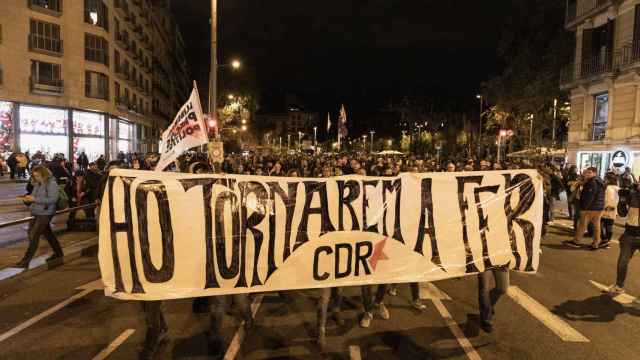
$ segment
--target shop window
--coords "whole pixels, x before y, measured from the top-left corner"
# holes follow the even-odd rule
[[[14,103],[12,102],[0,101],[0,153],[10,151],[13,143],[14,134],[13,127],[13,113]]]
[[[591,140],[601,140],[606,137],[606,133],[608,121],[609,100],[608,93],[605,93],[594,96],[594,114],[592,127],[591,132]]]
[[[31,64],[31,72],[30,83],[32,92],[59,94],[63,93],[63,81],[61,78],[61,65],[38,61],[33,60]]]
[[[89,24],[101,27],[108,31],[108,9],[102,0],[84,0],[85,8],[85,22]]]
[[[69,144],[67,110],[47,107],[22,105],[19,109],[20,139],[20,147],[23,152],[28,151],[33,154],[39,151],[43,152],[49,160],[57,153],[63,153],[67,158]]]
[[[108,44],[107,40],[101,37],[86,33],[85,36],[85,60],[101,63],[108,66],[109,62],[108,49]]]
[[[85,74],[85,96],[90,98],[94,98],[108,100],[109,98],[109,86],[108,77],[104,74],[96,72],[86,71]]]
[[[105,125],[104,123],[105,119],[104,115],[98,113],[79,111],[73,111],[73,131],[74,135],[73,142],[73,147],[74,159],[84,151],[90,161],[95,161],[101,155],[105,154],[105,140],[104,135]]]
[[[60,36],[60,26],[56,24],[31,19],[30,22],[29,47],[30,50],[35,51],[44,52],[48,54],[60,55],[63,51],[63,43]]]

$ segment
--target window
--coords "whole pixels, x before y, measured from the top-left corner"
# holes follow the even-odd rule
[[[61,54],[63,50],[62,43],[60,36],[60,26],[56,24],[31,19],[30,23],[29,46],[30,50],[38,50],[53,53]]]
[[[108,100],[109,94],[108,77],[104,74],[96,72],[86,71],[85,74],[85,96],[90,98],[94,98]]]
[[[121,72],[121,68],[120,55],[119,51],[115,50],[114,51],[114,57],[115,71],[116,73],[120,73]]]
[[[34,60],[31,64],[31,87],[32,91],[48,92],[55,93],[62,93],[63,87],[63,82],[61,78],[61,66],[58,64],[53,64]]]
[[[35,10],[47,10],[47,12],[61,13],[61,0],[29,0],[29,7]]]
[[[128,106],[130,97],[130,93],[128,88],[125,88],[124,91],[124,95],[125,105]]]
[[[594,96],[594,106],[595,110],[594,113],[593,124],[591,134],[592,135],[590,140],[600,140],[605,139],[608,120],[608,93],[605,93]]]
[[[108,31],[108,9],[102,0],[85,0],[85,22],[89,24],[101,27]]]
[[[114,95],[116,104],[122,103],[121,102],[121,94],[120,85],[118,82],[114,82]]]
[[[85,36],[85,60],[101,63],[108,66],[108,44],[107,40],[101,37],[86,33]]]

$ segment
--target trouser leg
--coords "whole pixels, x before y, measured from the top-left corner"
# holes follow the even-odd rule
[[[419,300],[420,299],[419,284],[417,283],[409,283],[412,297],[412,300],[415,302]]]
[[[574,238],[575,242],[579,243],[583,240],[584,233],[586,230],[587,223],[586,219],[588,215],[586,211],[580,211],[578,226],[576,230],[575,236]]]
[[[362,300],[363,307],[365,312],[372,312],[373,310],[372,286],[368,285],[364,285],[366,286],[361,286]]]
[[[491,271],[485,271],[478,274],[478,300],[479,304],[480,316],[482,323],[490,323],[492,316],[492,309],[490,293],[489,286],[491,274]]]
[[[168,327],[167,326],[165,318],[163,314],[163,305],[162,301],[141,301],[142,308],[144,312],[145,318],[145,322],[148,330],[152,329],[161,332],[166,331]]]
[[[229,307],[231,299],[230,295],[222,295],[218,296],[214,296],[210,298],[211,316],[210,335],[210,339],[217,341],[221,341],[221,331],[223,323],[224,317]]]
[[[387,290],[387,284],[380,284],[378,286],[375,298],[375,303],[378,304],[383,303]]]
[[[594,246],[598,246],[601,242],[601,222],[602,212],[601,211],[597,212],[592,212],[590,222],[593,226],[594,232],[594,240],[592,244]]]
[[[617,274],[616,285],[623,288],[626,280],[628,267],[629,262],[632,257],[634,252],[638,249],[639,246],[633,244],[633,237],[625,234],[623,234],[620,239],[620,251],[617,263]]]
[[[317,323],[318,329],[324,329],[326,326],[328,309],[331,296],[331,288],[323,288],[319,290],[321,291],[320,295],[317,312]]]
[[[29,244],[26,252],[22,260],[22,261],[27,263],[32,260],[37,251],[41,234],[43,233],[45,228],[47,224],[47,220],[40,216],[36,216],[34,219],[29,222],[28,236],[29,240]]]
[[[43,234],[53,251],[56,256],[63,256],[63,251],[59,242],[57,238],[53,232],[50,223],[53,216],[48,216],[46,220],[46,226],[44,227]]]
[[[495,283],[495,288],[491,290],[490,294],[492,310],[502,295],[506,294],[510,285],[508,269],[504,268],[499,268],[497,269],[492,269],[493,274]]]

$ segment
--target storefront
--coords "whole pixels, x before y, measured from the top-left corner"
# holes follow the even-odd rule
[[[589,167],[595,167],[598,169],[598,173],[602,178],[609,171],[614,171],[618,173],[623,172],[626,167],[630,167],[633,174],[638,178],[640,175],[640,150],[636,150],[622,147],[609,151],[581,151],[577,152],[577,165],[579,170],[581,171]]]
[[[101,155],[106,154],[105,129],[105,118],[104,114],[91,112],[77,111],[73,111],[72,115],[73,131],[73,151],[75,160],[83,152],[86,154],[90,162],[95,161]]]
[[[13,102],[0,101],[0,154],[11,151],[14,140],[14,128],[13,124],[14,104]]]
[[[56,154],[63,154],[67,159],[69,155],[68,110],[64,109],[26,105],[19,106],[19,139],[20,151],[27,152],[32,155],[39,151],[43,153],[49,160]]]

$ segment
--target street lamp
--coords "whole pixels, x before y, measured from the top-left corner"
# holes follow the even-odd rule
[[[367,136],[366,135],[362,135],[363,147],[363,151],[366,151],[366,140]]]
[[[241,129],[243,132],[247,130],[247,126],[245,125],[244,124],[241,128]]]
[[[373,140],[375,132],[373,129],[372,131],[370,131],[371,138],[370,149],[370,153],[374,152],[373,151]]]
[[[241,62],[239,60],[235,59],[233,60],[232,60],[231,64],[232,68],[237,69],[239,69],[241,66]]]
[[[233,94],[229,94],[228,97],[229,100],[233,100],[235,97]]]
[[[479,112],[479,129],[478,142],[478,146],[477,153],[478,151],[478,156],[480,156],[481,148],[482,128],[482,123],[483,103],[483,96],[477,93],[476,97],[479,101],[479,107],[480,105]]]
[[[507,136],[507,131],[505,130],[500,130],[498,140],[497,158],[497,162],[499,163],[501,162],[502,146],[502,139]]]
[[[314,133],[314,150],[317,151],[317,126],[315,126],[313,127]]]
[[[300,130],[298,133],[298,149],[300,150],[302,149],[301,145],[301,141],[303,134]]]

